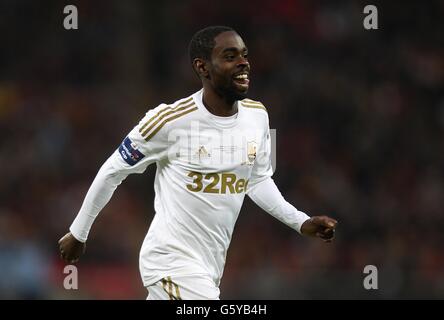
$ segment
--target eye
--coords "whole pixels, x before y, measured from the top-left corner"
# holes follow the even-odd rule
[[[228,61],[233,61],[235,57],[233,56],[235,55],[229,55],[225,56],[225,59]]]

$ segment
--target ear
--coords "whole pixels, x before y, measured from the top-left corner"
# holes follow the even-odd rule
[[[207,62],[206,60],[199,58],[195,58],[193,61],[193,66],[195,70],[200,77],[209,79],[209,74]]]

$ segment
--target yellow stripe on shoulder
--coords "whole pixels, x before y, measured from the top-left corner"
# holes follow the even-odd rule
[[[250,108],[261,109],[267,112],[267,110],[266,108],[261,102],[249,99],[244,99],[241,101],[241,105],[247,108]]]
[[[242,100],[242,102],[255,104],[259,104],[264,105],[259,101],[254,100],[247,98],[246,98]]]
[[[139,132],[142,133],[147,130],[144,129],[149,125],[149,124],[160,116],[160,115],[168,110],[172,110],[171,111],[178,109],[181,106],[186,104],[192,101],[193,98],[191,97],[177,104],[174,108],[171,106],[170,105],[162,109],[153,116],[139,128]]]
[[[152,131],[151,132],[148,136],[144,137],[146,141],[150,140],[165,124],[171,121],[184,116],[194,111],[198,110],[198,107],[193,103],[178,109],[170,113],[174,113],[174,115],[163,120],[163,122]],[[152,127],[162,119],[160,117],[149,129]],[[149,131],[148,129],[144,134],[148,133]],[[183,112],[178,112],[181,111]]]
[[[192,102],[183,106],[179,105],[178,105],[174,108],[171,109],[171,111],[166,112],[162,114],[163,115],[157,117],[156,121],[155,121],[147,128],[141,132],[142,136],[146,135],[152,128],[156,126],[156,124],[160,122],[161,120],[170,115],[189,108],[195,105],[194,102]],[[168,109],[169,108],[165,108],[164,110]]]

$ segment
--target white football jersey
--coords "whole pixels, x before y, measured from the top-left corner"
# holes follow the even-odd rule
[[[219,117],[212,114],[205,108],[202,101],[203,89],[170,105],[162,104],[148,112],[136,127],[129,133],[113,156],[113,165],[116,170],[125,170],[130,173],[143,172],[149,164],[156,163],[157,167],[155,182],[155,215],[141,249],[140,258],[140,269],[144,285],[148,286],[166,276],[198,275],[210,277],[218,287],[223,271],[227,253],[234,227],[246,193],[256,184],[272,175],[271,159],[270,155],[271,147],[267,109],[259,102],[247,99],[237,102],[238,113],[230,117]]]

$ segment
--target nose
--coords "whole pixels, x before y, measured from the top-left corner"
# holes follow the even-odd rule
[[[238,66],[243,67],[249,67],[249,62],[247,58],[243,57],[241,57],[238,63]]]

